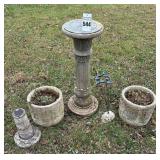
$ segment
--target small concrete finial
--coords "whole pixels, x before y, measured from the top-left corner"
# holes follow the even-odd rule
[[[34,144],[38,142],[41,136],[41,132],[38,128],[31,125],[29,120],[26,114],[24,109],[22,108],[17,108],[19,109],[15,109],[12,114],[15,123],[17,128],[17,131],[14,137],[14,140],[17,145],[22,148],[26,148],[29,147]]]
[[[106,111],[108,112],[104,112],[104,113],[101,118],[101,119],[103,123],[107,123],[111,121],[115,118],[115,116],[114,112],[110,111]]]

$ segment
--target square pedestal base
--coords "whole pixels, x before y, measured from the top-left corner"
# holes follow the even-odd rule
[[[75,96],[73,96],[69,99],[68,104],[68,108],[74,113],[81,116],[89,116],[96,112],[98,108],[98,103],[97,99],[93,96],[91,96],[92,102],[89,106],[85,106],[84,108],[79,106],[78,107],[76,103],[75,105],[74,99],[73,97]]]

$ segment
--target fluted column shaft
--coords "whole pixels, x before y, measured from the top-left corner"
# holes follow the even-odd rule
[[[74,39],[74,51],[76,63],[75,75],[76,79],[75,83],[75,87],[74,91],[75,95],[74,100],[75,98],[75,103],[81,107],[83,107],[87,106],[91,103],[90,94],[90,78],[89,80],[90,74],[90,63],[89,65],[91,50],[92,39]]]

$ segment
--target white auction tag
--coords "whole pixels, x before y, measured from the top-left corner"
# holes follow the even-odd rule
[[[92,15],[91,13],[83,13],[83,19],[82,30],[85,31],[91,31]]]

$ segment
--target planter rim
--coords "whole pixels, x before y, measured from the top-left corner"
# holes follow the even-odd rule
[[[59,102],[61,99],[62,95],[62,91],[56,87],[52,86],[42,86],[34,89],[28,94],[27,99],[27,103],[31,104],[33,106],[33,107],[40,108],[46,108],[53,107],[53,104],[56,106],[55,104],[59,103]],[[31,103],[31,99],[32,97],[35,93],[36,92],[42,90],[44,90],[47,89],[53,90],[53,91],[58,93],[59,95],[58,99],[56,99],[56,101],[48,105],[36,105],[32,103]]]
[[[132,108],[135,107],[133,108],[141,109],[152,108],[154,106],[155,108],[156,102],[156,97],[154,93],[154,92],[147,88],[143,86],[137,85],[133,85],[126,87],[122,90],[122,94],[121,95],[124,100],[129,104],[128,106]],[[125,93],[130,90],[134,90],[132,89],[136,89],[148,92],[150,93],[153,99],[153,102],[151,104],[147,105],[139,105],[134,103],[130,101],[126,98]]]

